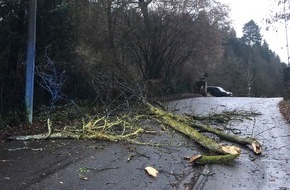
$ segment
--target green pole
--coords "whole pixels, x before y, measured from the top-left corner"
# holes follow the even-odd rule
[[[30,0],[29,14],[28,29],[28,43],[27,48],[26,69],[26,79],[25,98],[26,108],[28,120],[32,125],[33,111],[33,102],[34,82],[34,77],[35,57],[35,52],[36,32],[36,18],[37,0]]]

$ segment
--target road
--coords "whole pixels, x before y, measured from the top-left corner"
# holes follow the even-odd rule
[[[147,120],[143,123],[147,130],[154,131],[157,133],[143,134],[138,140],[145,142],[149,142],[167,145],[162,147],[144,146],[122,142],[90,141],[66,140],[28,141],[15,141],[0,143],[0,190],[88,190],[164,190],[192,188],[200,173],[203,169],[203,166],[195,167],[183,159],[184,156],[195,155],[200,152],[199,147],[193,142],[189,141],[187,137],[170,129],[162,129],[159,124],[150,120]],[[157,178],[149,176],[144,169],[147,165],[155,168],[160,172]]]
[[[256,156],[248,149],[244,147],[240,157],[231,164],[208,166],[209,170],[204,170],[204,175],[199,175],[204,167],[193,166],[184,160],[182,157],[199,154],[201,150],[185,136],[170,129],[162,130],[159,125],[147,119],[144,124],[149,130],[155,130],[156,134],[143,134],[141,140],[145,142],[152,142],[168,145],[164,147],[138,146],[133,144],[98,141],[86,141],[64,140],[13,142],[0,143],[0,189],[33,190],[43,189],[48,190],[57,189],[62,190],[69,189],[106,190],[104,189],[119,190],[182,190],[186,189],[203,190],[226,190],[230,189],[241,190],[290,190],[290,166],[289,162],[290,156],[289,146],[290,142],[290,126],[286,124],[278,110],[278,104],[281,98],[221,98],[207,97],[181,100],[169,103],[170,109],[180,113],[193,113],[203,115],[236,109],[263,113],[252,120],[245,120],[241,122],[231,122],[228,127],[240,129],[243,135],[254,135],[263,145],[263,152],[262,156]],[[143,169],[147,166],[152,166],[160,172],[157,178],[150,177]],[[194,186],[198,179],[198,183]]]
[[[195,190],[225,190],[229,189],[242,190],[290,190],[290,125],[286,124],[278,108],[278,104],[283,98],[225,98],[207,97],[205,98],[199,98],[176,101],[170,103],[168,108],[175,110],[179,113],[193,113],[199,115],[205,115],[211,113],[219,113],[223,111],[237,110],[261,113],[261,115],[255,116],[252,120],[248,120],[231,122],[228,127],[235,128],[241,130],[241,135],[248,136],[252,136],[259,140],[263,146],[263,152],[261,156],[254,155],[250,150],[243,148],[241,156],[233,163],[225,165],[214,165],[208,166],[209,170],[205,170],[205,174],[196,186]]]

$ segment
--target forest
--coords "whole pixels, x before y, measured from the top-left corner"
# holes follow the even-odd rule
[[[282,79],[283,69],[287,65],[281,62],[279,58],[269,47],[260,32],[260,27],[252,19],[244,25],[242,38],[238,38],[235,31],[231,25],[228,7],[214,0],[181,0],[175,1],[155,0],[38,0],[37,9],[35,72],[34,106],[36,110],[43,105],[53,105],[81,101],[88,101],[106,110],[112,109],[112,104],[116,102],[130,102],[137,99],[133,92],[149,97],[160,96],[164,97],[186,93],[200,93],[195,84],[207,75],[208,85],[220,86],[232,92],[234,96],[273,97],[281,96],[282,90]],[[7,122],[6,118],[25,116],[25,104],[24,100],[27,42],[28,34],[29,0],[0,0],[0,121],[1,125]]]

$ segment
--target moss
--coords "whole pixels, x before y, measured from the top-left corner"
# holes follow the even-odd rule
[[[224,164],[229,162],[237,158],[240,154],[229,154],[225,155],[211,155],[209,156],[203,155],[198,158],[194,161],[194,163],[201,164]]]
[[[210,150],[218,153],[225,154],[225,153],[221,148],[221,147],[217,142],[210,138],[205,136],[200,133],[195,129],[188,125],[180,122],[178,122],[170,117],[164,116],[163,115],[163,119],[166,124],[178,131],[188,136],[194,141],[204,147]]]

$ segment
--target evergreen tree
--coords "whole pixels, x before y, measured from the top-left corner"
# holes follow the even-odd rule
[[[258,25],[252,20],[249,21],[249,22],[245,24],[243,28],[243,32],[242,41],[248,45],[261,44],[262,37],[260,33],[260,29]]]

